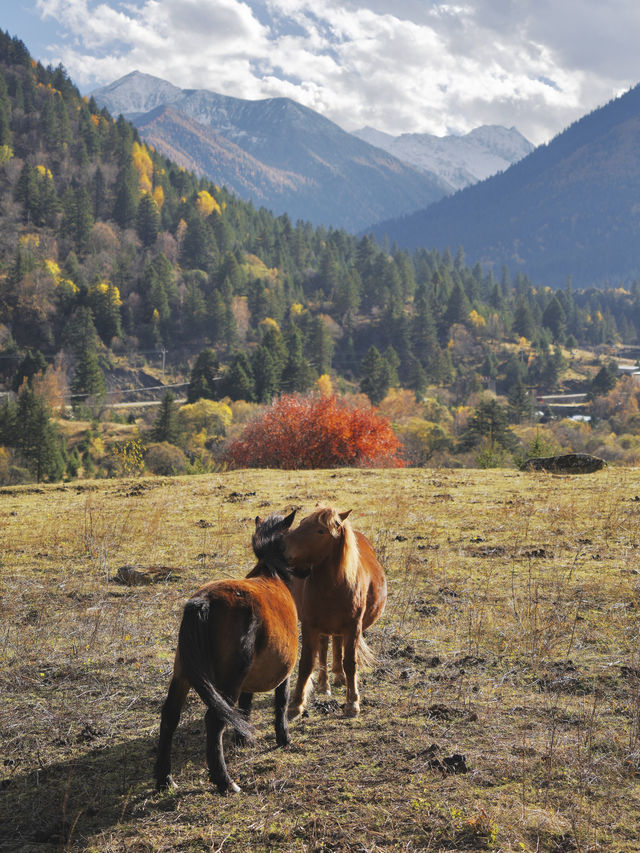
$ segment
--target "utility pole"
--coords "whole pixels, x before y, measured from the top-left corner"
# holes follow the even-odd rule
[[[163,347],[160,351],[162,355],[162,376],[164,380],[165,368],[165,358],[167,351],[165,347]]]

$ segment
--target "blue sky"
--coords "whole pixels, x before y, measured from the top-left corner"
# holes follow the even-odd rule
[[[32,54],[46,65],[62,63],[83,93],[110,82],[136,69],[162,78],[180,87],[203,88],[242,98],[290,96],[350,130],[369,125],[386,132],[463,133],[483,123],[515,126],[535,143],[546,141],[574,120],[640,81],[640,3],[633,0],[481,0],[438,2],[431,0],[326,0],[321,4],[307,0],[11,0],[4,0],[1,28],[22,39]]]

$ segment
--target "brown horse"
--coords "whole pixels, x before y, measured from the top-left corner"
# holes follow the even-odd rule
[[[335,509],[323,507],[302,520],[296,529],[288,532],[285,537],[287,557],[293,566],[310,571],[309,578],[293,587],[302,629],[302,647],[297,682],[289,708],[289,717],[294,718],[303,712],[306,702],[306,687],[318,654],[321,661],[317,688],[328,693],[327,672],[327,658],[328,640],[332,638],[335,683],[348,685],[344,716],[356,716],[360,709],[357,681],[357,654],[365,663],[371,656],[361,633],[376,621],[383,611],[387,596],[385,573],[370,544],[362,533],[354,531],[347,519],[350,512],[338,513]]]
[[[259,562],[245,579],[216,581],[203,586],[186,602],[180,628],[172,678],[162,712],[155,776],[158,788],[172,787],[171,766],[171,743],[188,691],[192,686],[206,705],[207,757],[210,779],[222,794],[241,789],[228,777],[221,737],[226,724],[232,726],[240,743],[253,736],[248,720],[253,693],[275,690],[275,727],[277,744],[282,747],[289,743],[287,704],[289,696],[289,677],[297,656],[298,636],[296,609],[289,587],[292,573],[284,553],[284,536],[293,522],[295,511],[286,517],[274,513],[264,521],[258,517],[251,544]],[[239,708],[233,707],[239,699]]]

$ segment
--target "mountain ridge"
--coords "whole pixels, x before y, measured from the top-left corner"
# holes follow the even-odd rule
[[[415,167],[437,175],[446,180],[453,192],[507,168],[532,151],[534,146],[514,127],[506,128],[500,125],[483,125],[462,136],[451,135],[442,137],[423,133],[406,133],[395,136],[367,127],[354,132],[356,136],[377,146]]]
[[[371,223],[423,207],[442,197],[449,187],[436,177],[417,170],[389,154],[351,135],[325,117],[288,98],[272,98],[248,101],[200,89],[180,90],[171,84],[140,72],[132,72],[122,79],[91,93],[97,103],[111,112],[132,120],[144,138],[152,123],[148,113],[166,105],[192,121],[179,144],[185,157],[191,141],[209,138],[212,144],[204,157],[212,169],[221,135],[252,157],[255,170],[251,186],[242,183],[234,172],[226,181],[218,172],[215,179],[234,187],[241,197],[271,208],[277,213],[288,213],[293,220],[301,219],[324,225],[359,230]],[[295,189],[284,193],[274,188],[273,169],[286,173]],[[164,139],[162,126],[155,122],[153,144],[163,153],[168,154],[169,142]],[[177,121],[170,132],[172,151],[176,146]],[[202,170],[207,177],[213,177],[209,171]]]
[[[640,194],[640,161],[636,155],[640,145],[640,86],[635,87],[575,122],[548,143],[537,148],[509,169],[441,200],[422,211],[374,226],[371,230],[379,239],[384,236],[407,248],[464,246],[467,256],[498,272],[503,264],[513,272],[526,271],[536,281],[559,288],[570,276],[576,286],[602,285],[607,282],[626,283],[640,275],[640,249],[636,248],[640,216],[637,199]]]

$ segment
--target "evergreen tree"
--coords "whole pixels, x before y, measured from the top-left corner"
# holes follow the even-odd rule
[[[360,386],[361,391],[366,394],[374,405],[378,405],[385,397],[391,384],[391,371],[388,363],[375,346],[371,346],[361,363],[360,370],[361,375]]]
[[[51,422],[46,402],[29,387],[25,386],[19,396],[15,421],[15,444],[24,458],[29,469],[40,483],[41,479],[59,480],[65,470],[65,461],[56,432]]]
[[[286,337],[288,356],[281,377],[281,389],[287,393],[303,392],[307,391],[315,381],[316,375],[303,353],[301,332],[293,324]]]
[[[224,375],[223,380],[223,387],[225,395],[230,397],[233,400],[253,401],[255,396],[255,382],[251,365],[248,357],[245,352],[240,352],[235,355],[229,368]]]
[[[34,376],[39,373],[45,374],[47,367],[47,363],[43,354],[38,350],[33,351],[29,350],[24,357],[17,371],[13,381],[13,390],[17,392],[26,380],[31,387],[32,385]]]
[[[77,399],[73,402],[77,405],[89,398],[101,398],[105,392],[104,376],[95,350],[86,349],[80,359],[70,386],[72,394]]]
[[[305,348],[309,361],[313,366],[318,374],[328,373],[331,366],[331,360],[333,349],[333,341],[326,324],[321,317],[316,316],[310,321]]]
[[[419,285],[414,303],[414,315],[411,330],[412,351],[424,368],[431,357],[437,345],[437,339],[436,326],[431,305],[425,285]]]
[[[525,297],[520,297],[517,303],[514,318],[513,328],[517,334],[530,340],[534,338],[536,330],[535,322],[530,309],[528,302]]]
[[[530,394],[526,388],[522,381],[517,381],[511,388],[508,395],[508,399],[510,416],[511,421],[519,424],[524,420],[528,420],[532,416],[533,410],[533,401]]]
[[[145,193],[140,200],[138,207],[136,219],[136,232],[143,246],[148,247],[152,246],[156,241],[160,228],[160,214],[156,202],[150,194]]]
[[[505,407],[501,406],[495,398],[489,398],[481,401],[469,421],[468,425],[461,438],[460,445],[463,450],[471,449],[481,443],[483,439],[488,439],[491,443],[502,447],[508,450],[514,450],[517,444],[517,438],[508,425],[508,413]]]
[[[115,199],[113,211],[113,218],[121,228],[128,228],[133,226],[136,220],[139,193],[138,186],[138,174],[131,158],[129,156],[117,175],[115,187]]]
[[[82,354],[88,351],[97,352],[99,341],[91,309],[85,306],[77,308],[63,329],[62,338],[64,345],[72,350],[77,359],[81,358]]]
[[[155,419],[151,433],[152,440],[155,442],[167,442],[171,444],[177,444],[180,433],[180,428],[178,416],[178,408],[175,401],[175,396],[171,391],[167,391],[164,395],[160,405],[158,415]]]
[[[545,327],[549,329],[554,339],[560,342],[563,338],[566,326],[566,314],[558,297],[554,294],[544,311],[542,317],[542,322]]]
[[[208,270],[212,266],[217,248],[213,233],[208,225],[197,212],[192,212],[188,218],[187,227],[183,241],[180,256],[180,260],[185,268]]]
[[[260,345],[254,352],[252,359],[252,369],[255,385],[255,397],[257,402],[264,403],[269,403],[276,394],[279,387],[279,372],[269,349],[265,345]]]
[[[471,307],[463,287],[459,282],[455,282],[447,303],[446,309],[444,315],[444,326],[447,333],[451,326],[455,324],[463,324],[467,322]]]
[[[615,387],[617,380],[617,364],[613,361],[609,361],[603,365],[590,382],[590,396],[593,398],[597,396],[602,396],[607,394]]]
[[[216,400],[221,396],[218,389],[219,375],[219,363],[213,350],[205,349],[200,352],[192,369],[187,394],[187,400],[189,404],[194,403],[201,398]]]

